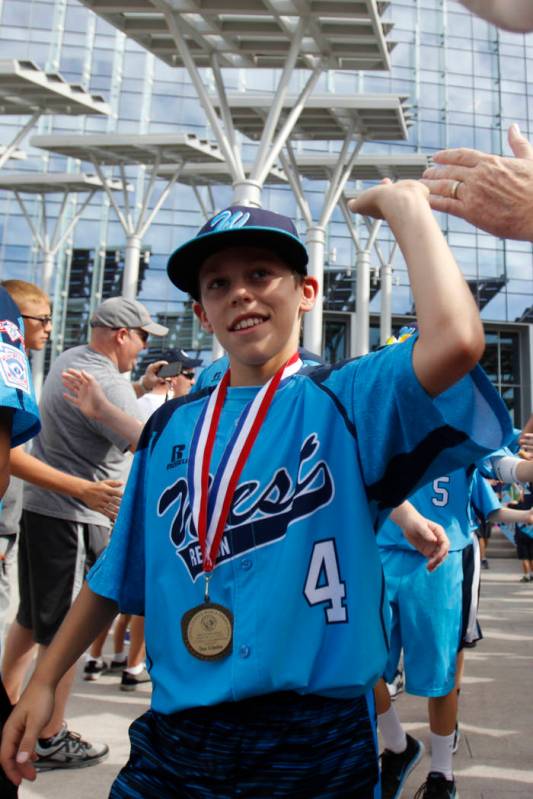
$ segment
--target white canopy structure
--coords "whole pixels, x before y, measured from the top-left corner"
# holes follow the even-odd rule
[[[213,216],[218,207],[213,194],[213,189],[218,186],[232,186],[233,179],[226,162],[212,162],[210,163],[190,163],[185,165],[181,171],[177,183],[188,185],[193,189],[203,215],[206,220]],[[288,185],[288,180],[283,170],[277,166],[272,166],[266,177],[263,185]],[[173,168],[168,165],[160,168],[158,172],[159,177],[167,177]],[[249,175],[253,167],[248,164],[243,164],[245,175]]]
[[[45,114],[79,115],[88,114],[110,115],[110,108],[99,95],[92,95],[79,85],[66,83],[59,74],[49,74],[40,69],[31,61],[0,59],[0,115],[30,116],[28,120],[0,155],[0,169],[4,165],[30,130],[34,127],[41,116]]]
[[[33,235],[34,244],[39,248],[43,256],[42,286],[45,291],[49,292],[56,254],[61,246],[68,238],[86,207],[97,191],[114,191],[126,189],[120,180],[102,180],[99,176],[85,174],[39,173],[22,172],[10,173],[0,171],[0,189],[13,192]],[[44,371],[44,350],[33,354],[33,374],[36,393],[40,393]],[[68,198],[72,194],[87,194],[83,202],[67,225],[63,227]],[[61,206],[54,225],[50,225],[45,198],[53,194],[62,194]],[[40,211],[37,224],[23,199],[24,194],[32,195],[40,201]]]
[[[200,139],[193,134],[127,134],[115,133],[77,136],[67,135],[36,136],[32,138],[31,144],[58,154],[90,162],[99,177],[126,235],[125,264],[122,291],[124,297],[136,298],[140,252],[142,239],[179,176],[185,164],[191,162],[222,161],[222,154],[215,144]],[[142,186],[142,196],[130,199],[125,169],[132,164],[148,168]],[[114,191],[108,186],[103,169],[106,165],[116,167],[121,178],[122,196],[122,209],[118,204]],[[151,208],[151,198],[161,165],[170,165],[165,187]]]
[[[382,221],[365,219],[368,237],[364,244],[361,238],[356,222],[347,205],[348,199],[357,196],[358,192],[345,192],[339,198],[340,205],[354,244],[357,256],[356,269],[356,318],[355,355],[365,354],[369,348],[370,253],[374,247],[380,265],[381,303],[380,330],[380,343],[384,344],[391,334],[392,296],[392,265],[396,250],[395,243],[386,258],[376,240]],[[429,163],[429,157],[421,153],[400,155],[375,155],[359,156],[349,170],[349,180],[364,181],[379,181],[386,177],[393,180],[406,179],[419,179]],[[335,172],[338,160],[336,156],[310,155],[303,154],[296,157],[296,166],[300,175],[310,180],[321,181],[330,181]]]
[[[266,0],[95,0],[80,0],[83,4],[168,64],[187,69],[215,137],[232,174],[235,203],[260,205],[262,186],[281,149],[291,133],[321,73],[328,69],[357,70],[390,70],[389,50],[393,47],[385,41],[391,26],[382,22],[380,16],[386,5],[375,0],[282,0],[278,4]],[[252,170],[247,177],[236,143],[235,125],[227,100],[222,68],[264,68],[281,70],[278,86],[264,120]],[[295,69],[306,70],[302,89],[280,125],[281,116]],[[212,100],[201,72],[202,67],[210,70],[216,91],[216,103]]]

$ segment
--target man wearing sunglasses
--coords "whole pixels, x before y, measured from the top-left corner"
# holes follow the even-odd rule
[[[139,354],[147,346],[148,335],[163,336],[169,331],[152,320],[146,308],[137,301],[116,297],[104,301],[96,309],[90,321],[91,330],[89,344],[69,349],[56,359],[44,383],[40,407],[42,429],[34,444],[33,454],[45,463],[81,478],[119,480],[123,478],[129,442],[102,422],[89,419],[65,399],[61,375],[63,370],[71,368],[82,370],[93,376],[112,405],[140,419],[136,398],[148,391],[158,382],[157,365],[151,365],[138,384],[132,384],[126,375],[134,366]],[[109,537],[110,521],[106,516],[88,508],[75,498],[29,485],[25,491],[19,562],[21,592],[19,609],[8,639],[4,661],[4,681],[12,701],[17,701],[34,642],[39,643],[41,656],[51,641],[81,586],[85,571],[106,545]],[[64,721],[65,709],[74,675],[73,667],[58,686],[56,711],[39,739],[36,766],[40,769],[73,768],[95,764],[107,757],[108,747],[101,743],[90,743],[69,731]],[[36,324],[46,324],[38,320],[32,320]]]

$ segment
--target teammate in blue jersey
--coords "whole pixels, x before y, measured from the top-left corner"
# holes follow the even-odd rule
[[[528,511],[513,511],[501,507],[496,494],[474,466],[438,478],[415,492],[404,505],[411,506],[425,519],[441,525],[449,539],[449,555],[437,570],[428,571],[424,557],[414,549],[405,536],[406,523],[394,514],[382,526],[377,536],[392,614],[390,653],[383,679],[376,687],[378,723],[385,747],[382,757],[382,799],[399,799],[407,777],[420,760],[423,752],[423,744],[404,732],[385,685],[394,678],[403,648],[406,692],[427,697],[431,745],[431,767],[426,781],[415,795],[419,798],[452,799],[457,796],[451,759],[458,740],[457,703],[463,667],[463,646],[471,645],[481,637],[477,617],[480,565],[479,552],[473,531],[481,521],[528,521]]]
[[[0,286],[0,510],[2,498],[8,486],[10,471],[10,452],[12,447],[20,445],[36,435],[40,428],[39,416],[34,394],[30,371],[24,347],[23,323],[18,308],[5,289]],[[11,710],[11,706],[3,685],[0,679],[0,732]],[[8,780],[0,767],[0,795],[6,799],[17,796],[17,791],[13,783]]]
[[[112,786],[111,798],[272,796],[370,799],[380,795],[372,688],[385,666],[388,649],[386,595],[374,532],[391,509],[422,483],[479,458],[507,442],[511,427],[507,410],[476,363],[483,349],[483,331],[473,299],[429,210],[427,190],[415,181],[378,185],[353,202],[353,211],[387,219],[407,262],[419,320],[420,338],[335,367],[303,367],[297,353],[301,317],[313,309],[318,281],[307,273],[307,254],[289,219],[262,209],[231,207],[210,220],[195,238],[178,249],[169,260],[169,275],[174,284],[193,295],[195,312],[206,330],[212,330],[230,357],[230,367],[217,386],[165,405],[150,418],[141,438],[110,546],[97,564],[9,721],[2,740],[2,762],[14,782],[34,777],[31,756],[37,735],[52,710],[55,684],[117,610],[145,615],[147,658],[153,683],[152,708],[131,726],[131,758]]]
[[[0,287],[0,403],[4,416],[10,415],[11,420],[10,447],[15,447],[36,435],[40,428],[39,417],[27,358],[24,347],[24,329],[19,309],[4,288]],[[2,468],[2,495],[5,490],[9,476],[8,470]]]

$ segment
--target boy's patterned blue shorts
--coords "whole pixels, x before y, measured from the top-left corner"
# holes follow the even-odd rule
[[[290,797],[296,799],[379,799],[379,775],[373,704],[371,696],[347,700],[285,692],[204,708],[198,708],[171,715],[164,715],[150,710],[130,726],[131,751],[129,760],[111,787],[110,799],[174,799],[179,796],[194,799],[217,799]]]

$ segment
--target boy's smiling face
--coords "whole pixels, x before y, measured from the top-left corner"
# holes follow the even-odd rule
[[[298,347],[300,315],[313,307],[318,287],[316,279],[297,275],[273,253],[263,249],[248,247],[233,247],[214,254],[203,263],[199,275],[200,303],[195,303],[194,310],[206,330],[214,332],[220,343],[229,354],[232,373],[232,385],[257,385],[266,382],[282,364],[292,356]]]

